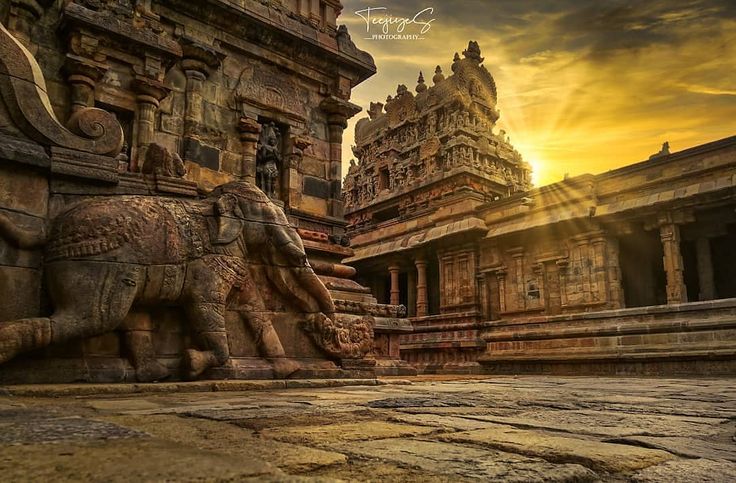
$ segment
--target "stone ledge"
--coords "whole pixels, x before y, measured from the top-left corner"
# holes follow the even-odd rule
[[[496,327],[487,331],[480,336],[488,342],[513,342],[531,340],[567,339],[591,337],[617,337],[631,335],[640,335],[695,332],[728,330],[736,328],[736,318],[732,317],[704,318],[700,320],[681,319],[627,320],[613,320],[606,324],[600,322],[598,326],[585,325],[587,321],[584,317],[576,324],[565,325],[551,322],[546,326],[539,324],[520,325],[513,328]]]
[[[649,347],[632,348],[626,352],[617,347],[609,351],[576,351],[567,347],[564,354],[561,350],[549,351],[521,352],[501,351],[479,357],[478,362],[483,364],[487,363],[518,362],[532,362],[536,363],[549,362],[588,362],[614,360],[619,361],[673,360],[681,360],[694,359],[698,360],[715,359],[736,359],[736,348],[732,347],[704,348],[698,348],[679,350],[672,350],[676,347]]]
[[[159,393],[178,393],[252,391],[315,388],[322,388],[354,386],[411,385],[412,381],[400,379],[338,379],[298,380],[250,380],[228,381],[203,381],[139,384],[78,384],[18,385],[0,386],[0,394],[9,396],[24,397],[57,397],[103,395],[148,394]]]
[[[729,298],[704,301],[684,303],[680,304],[662,305],[605,310],[594,312],[587,312],[550,316],[528,317],[521,320],[513,320],[503,319],[496,321],[490,321],[485,323],[490,327],[521,326],[536,323],[548,323],[560,321],[570,321],[584,319],[599,319],[641,315],[651,315],[667,313],[677,313],[707,310],[710,309],[721,309],[736,308],[736,298]]]

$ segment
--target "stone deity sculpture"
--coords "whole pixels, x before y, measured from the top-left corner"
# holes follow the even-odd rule
[[[282,157],[280,148],[281,144],[281,133],[274,123],[269,123],[263,126],[258,144],[256,163],[257,167],[258,181],[258,186],[271,198],[276,197],[276,186],[279,175],[279,167],[282,161]]]

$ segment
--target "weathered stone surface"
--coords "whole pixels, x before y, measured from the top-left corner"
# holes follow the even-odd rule
[[[649,467],[632,475],[629,480],[635,483],[689,483],[693,482],[712,483],[722,483],[736,480],[736,464],[725,461],[717,461],[705,459],[669,461],[659,465]]]
[[[664,451],[647,449],[619,444],[604,443],[580,438],[564,437],[532,431],[519,430],[509,426],[498,425],[497,427],[457,433],[441,436],[441,440],[471,444],[476,444],[498,449],[543,458],[549,461],[579,463],[598,470],[613,472],[622,472],[640,469],[672,458],[672,456]]]
[[[550,481],[595,481],[596,474],[581,466],[572,464],[556,465],[540,460],[503,452],[437,442],[399,438],[386,440],[377,440],[346,445],[344,449],[351,454],[391,461],[420,468],[435,473],[439,473],[461,477],[513,482]]]
[[[54,418],[50,417],[38,418],[26,418],[21,415],[11,423],[3,424],[0,434],[0,444],[66,443],[77,441],[88,441],[147,437],[146,433],[135,431],[109,423],[74,417]]]
[[[94,445],[71,443],[51,449],[48,445],[3,446],[0,461],[0,471],[8,481],[41,481],[60,480],[73,481],[90,480],[120,482],[130,481],[195,480],[218,479],[223,480],[264,475],[279,472],[274,466],[253,458],[248,459],[155,440],[135,441],[99,442]]]
[[[446,416],[431,414],[403,414],[391,416],[391,419],[398,422],[410,424],[424,425],[449,430],[467,431],[485,428],[492,428],[497,427],[497,424],[479,420],[477,418],[454,416]]]
[[[514,416],[491,416],[481,415],[468,417],[474,419],[510,425],[523,428],[535,428],[548,429],[579,434],[613,436],[643,435],[654,436],[703,436],[719,432],[718,426],[728,421],[727,419],[672,416],[668,415],[634,414],[611,411],[571,410],[569,411],[556,411],[550,414],[542,414],[537,411],[531,412],[524,412]]]
[[[209,421],[165,415],[153,415],[149,416],[135,416],[107,417],[111,421],[131,427],[140,429],[155,437],[186,445],[193,445],[200,449],[228,454],[249,461],[262,460],[286,471],[300,473],[310,472],[320,467],[347,463],[347,457],[339,452],[329,451],[262,438],[255,435],[252,430],[244,429],[237,426]]]
[[[289,442],[310,443],[331,446],[348,441],[356,441],[424,435],[434,432],[434,428],[423,426],[419,426],[382,422],[365,422],[361,423],[342,423],[319,426],[300,426],[288,428],[282,428],[266,429],[261,432],[264,436]]]
[[[609,441],[616,443],[635,445],[647,448],[651,448],[663,450],[682,457],[691,458],[702,458],[718,460],[727,460],[732,462],[736,462],[736,441],[732,440],[727,443],[720,443],[713,441],[696,438],[674,437],[629,436],[624,438],[616,438]]]
[[[672,415],[664,412],[668,405],[682,413],[731,408],[736,397],[732,379],[666,379],[499,377],[491,379],[448,380],[446,376],[406,383],[363,386],[337,386],[343,381],[317,381],[321,386],[286,389],[285,380],[278,386],[261,381],[166,383],[159,385],[96,385],[8,387],[0,398],[0,428],[12,428],[8,434],[24,436],[23,447],[0,443],[0,467],[17,465],[19,473],[7,473],[21,480],[22,472],[52,480],[65,479],[65,473],[89,480],[110,479],[112,465],[131,465],[114,456],[110,465],[91,466],[89,461],[106,458],[118,447],[121,454],[143,457],[129,451],[132,441],[151,449],[151,457],[159,458],[157,471],[167,471],[178,480],[182,470],[176,454],[192,459],[192,479],[241,479],[255,471],[257,478],[275,481],[313,477],[320,481],[466,481],[482,479],[497,481],[598,481],[616,483],[638,478],[644,481],[686,481],[732,481],[734,424],[731,418],[717,418],[709,427],[710,418]],[[577,417],[616,433],[616,428],[627,430],[641,417],[642,426],[674,434],[690,434],[702,425],[704,434],[688,436],[691,448],[708,449],[710,461],[681,456],[672,446],[669,453],[640,447],[648,439],[665,441],[674,438],[637,436],[626,444],[610,444],[572,424]],[[371,401],[409,401],[416,405],[443,399],[457,403],[450,406],[369,407]],[[592,401],[616,401],[617,407],[603,410],[579,409]],[[147,480],[163,479],[146,463],[135,475]],[[523,414],[518,422],[503,424],[478,418],[511,416]],[[524,425],[538,422],[544,425],[557,419],[563,422],[564,430]],[[31,442],[64,437],[58,427],[74,430],[56,444]],[[134,438],[103,439],[120,434],[134,434]],[[217,464],[206,478],[203,467]],[[652,463],[646,470],[630,468]],[[485,432],[491,437],[472,438]],[[15,427],[26,427],[22,435]],[[30,448],[25,453],[13,448]]]

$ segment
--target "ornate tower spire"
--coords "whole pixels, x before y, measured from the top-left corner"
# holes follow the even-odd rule
[[[470,59],[476,61],[477,63],[481,63],[485,60],[481,55],[480,47],[476,41],[470,41],[467,49],[463,51],[463,55],[466,59]]]
[[[445,78],[442,72],[442,68],[438,65],[437,64],[435,71],[435,73],[432,80],[435,85],[439,83],[445,79]]]
[[[415,89],[418,94],[427,90],[427,86],[426,86],[424,77],[422,72],[420,70],[418,79],[418,83]]]

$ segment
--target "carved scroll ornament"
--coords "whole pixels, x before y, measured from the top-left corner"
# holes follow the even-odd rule
[[[114,115],[100,109],[92,108],[81,109],[71,116],[67,128],[60,123],[54,114],[40,67],[32,54],[0,23],[0,92],[13,119],[24,133],[41,144],[55,146],[101,155],[117,155],[123,144],[123,130]]]

